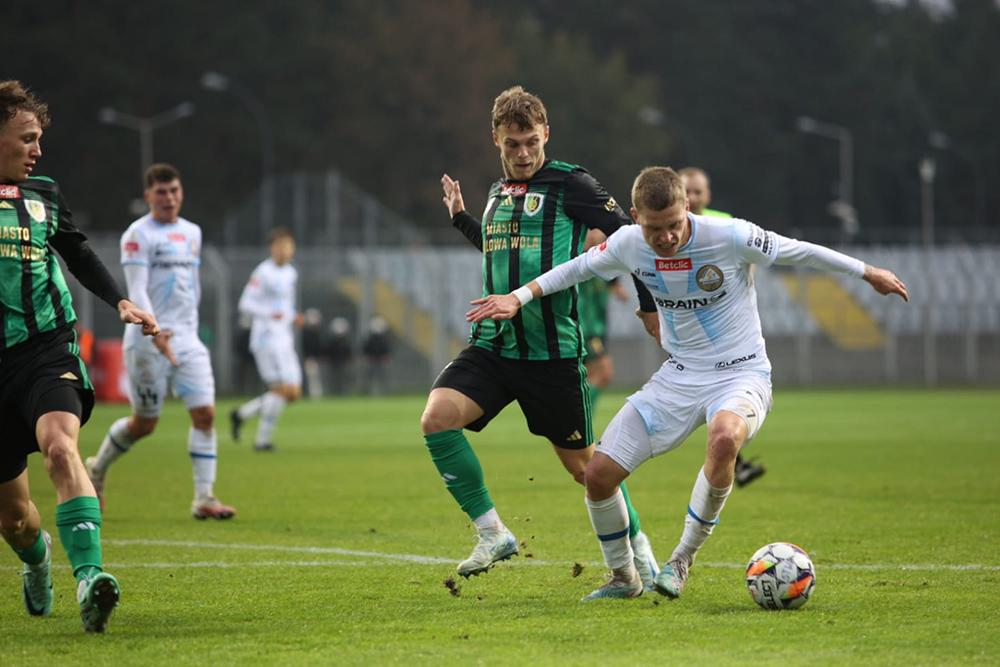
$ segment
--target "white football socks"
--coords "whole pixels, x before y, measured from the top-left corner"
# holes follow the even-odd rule
[[[257,445],[272,444],[271,438],[276,427],[277,422],[287,403],[284,397],[276,393],[268,391],[261,398],[262,403],[260,411],[260,418],[255,442]]]
[[[684,528],[680,541],[671,556],[671,560],[678,558],[685,558],[689,563],[693,561],[698,551],[708,538],[719,521],[719,516],[732,489],[732,485],[725,488],[712,487],[702,468],[699,472],[693,488]]]
[[[480,532],[484,529],[495,530],[502,530],[504,525],[495,508],[491,508],[490,510],[474,519],[474,523]]]
[[[123,417],[113,423],[106,434],[96,456],[95,468],[102,473],[116,460],[129,451],[137,440],[131,436],[127,428],[129,417]]]
[[[265,394],[254,398],[241,405],[237,410],[237,413],[241,419],[246,420],[255,417],[260,413],[263,402],[263,397],[267,395]]]
[[[215,428],[205,431],[190,427],[189,432],[188,448],[192,464],[196,500],[213,496],[213,488],[217,470],[217,441]]]
[[[620,488],[616,488],[614,494],[607,499],[596,501],[586,498],[586,502],[592,525],[599,540],[606,564],[611,570],[618,570],[633,563],[634,556],[628,535],[629,521],[627,508]]]

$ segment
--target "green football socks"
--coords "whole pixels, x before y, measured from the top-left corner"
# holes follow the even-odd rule
[[[623,481],[620,486],[627,510],[629,519],[629,539],[633,538],[641,531],[641,524],[639,514],[633,505],[625,482]]]
[[[101,515],[98,498],[90,496],[78,496],[58,505],[56,509],[56,522],[61,542],[68,556],[75,576],[78,581],[92,576],[102,570],[102,553],[100,539]]]
[[[494,505],[485,486],[482,467],[461,429],[452,429],[425,435],[424,437],[432,459],[449,491],[463,510],[472,520],[493,509]]]
[[[40,563],[45,559],[46,551],[46,547],[43,535],[43,531],[39,529],[36,541],[30,546],[23,550],[13,549],[21,561],[29,565],[36,565]]]

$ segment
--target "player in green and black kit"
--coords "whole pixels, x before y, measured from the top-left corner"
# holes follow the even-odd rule
[[[518,401],[531,432],[549,439],[566,470],[582,485],[586,465],[593,453],[590,404],[583,365],[583,342],[578,323],[578,294],[572,289],[537,300],[508,322],[485,321],[471,328],[470,345],[440,373],[429,396],[420,424],[432,458],[450,493],[477,526],[480,540],[469,558],[459,564],[457,572],[465,577],[487,571],[495,563],[518,553],[517,539],[502,523],[484,483],[482,468],[462,430],[481,431],[509,402]],[[482,222],[466,213],[458,181],[443,175],[444,201],[456,226],[483,251],[483,294],[505,292],[530,282],[540,274],[582,252],[588,228],[597,228],[609,235],[630,219],[592,176],[579,166],[546,159],[544,148],[549,136],[545,107],[537,97],[516,86],[498,95],[492,113],[493,139],[500,152],[504,177],[492,185]],[[639,568],[651,585],[657,564],[635,510],[629,504],[630,534]]]
[[[584,360],[591,398],[591,409],[595,413],[599,396],[610,383],[614,374],[613,362],[607,348],[608,295],[613,294],[619,299],[626,300],[627,295],[619,279],[607,281],[599,277],[595,277],[578,285],[579,295],[579,320],[585,346],[585,356]],[[600,230],[592,229],[587,234],[585,249],[601,244],[607,238]]]
[[[117,309],[122,322],[141,324],[146,334],[159,332],[155,319],[122,296],[122,292],[74,224],[56,183],[49,178],[29,176],[41,154],[40,138],[48,120],[47,108],[16,81],[1,81],[0,86],[0,422],[4,430],[0,445],[0,533],[23,561],[23,599],[30,615],[43,616],[52,612],[51,538],[40,526],[39,512],[30,497],[25,457],[40,450],[57,493],[56,526],[78,583],[77,596],[85,631],[103,632],[120,595],[116,579],[103,571],[100,538],[101,515],[96,495],[80,459],[77,446],[80,425],[88,420],[95,398],[77,346],[71,297],[53,249],[61,255],[72,273],[92,292]]]

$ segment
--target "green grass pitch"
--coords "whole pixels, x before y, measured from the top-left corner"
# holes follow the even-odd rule
[[[190,518],[191,472],[186,451],[187,419],[180,404],[170,403],[158,431],[115,465],[109,476],[103,533],[108,570],[118,575],[124,595],[106,636],[85,636],[81,631],[71,578],[62,549],[56,546],[56,606],[52,618],[30,618],[22,608],[18,560],[8,550],[0,579],[0,620],[6,637],[0,655],[2,665],[513,664],[529,665],[764,664],[998,664],[1000,657],[1000,391],[795,391],[778,389],[767,425],[745,452],[766,462],[770,472],[752,486],[734,491],[717,530],[699,556],[683,598],[673,602],[649,593],[636,600],[580,604],[579,599],[603,581],[600,553],[585,511],[582,488],[572,483],[545,442],[528,434],[516,407],[506,410],[483,434],[471,434],[498,509],[523,544],[521,556],[480,577],[458,581],[458,596],[443,585],[473,545],[473,531],[436,476],[418,429],[424,397],[306,401],[288,408],[276,436],[280,451],[262,455],[229,440],[226,415],[234,402],[219,404],[220,470],[217,494],[240,511],[232,522],[198,522]],[[645,464],[629,483],[659,559],[666,558],[680,533],[690,488],[704,454],[704,428],[682,448]],[[770,541],[793,541],[809,551],[818,567],[814,597],[799,611],[769,612],[758,609],[745,590],[741,568],[756,548]],[[110,422],[128,411],[123,406],[100,406],[81,436],[81,451],[92,455]],[[33,492],[46,526],[53,534],[54,495],[37,454],[30,467]],[[622,394],[602,396],[596,428],[599,432],[622,403]]]

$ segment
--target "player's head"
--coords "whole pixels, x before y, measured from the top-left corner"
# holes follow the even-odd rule
[[[176,222],[183,203],[183,190],[180,173],[174,166],[164,163],[160,163],[151,165],[145,172],[145,184],[144,199],[149,207],[152,217],[159,222],[166,223]]]
[[[679,173],[684,181],[691,211],[697,215],[701,215],[706,207],[708,207],[711,201],[711,197],[710,180],[708,174],[702,169],[694,166],[681,169]]]
[[[40,140],[44,128],[48,126],[50,121],[47,106],[35,97],[19,81],[13,80],[0,81],[0,182],[17,182],[25,180],[31,173],[41,155]]]
[[[673,257],[690,236],[690,222],[688,218],[689,208],[684,183],[680,175],[669,167],[647,167],[640,172],[633,183],[631,216],[641,227],[645,241],[660,257]]]
[[[492,114],[492,134],[495,145],[499,148],[503,170],[507,177],[514,180],[529,180],[542,166],[545,160],[544,147],[550,137],[545,106],[538,97],[526,91],[520,86],[514,86],[505,90],[495,99]]]
[[[280,226],[273,229],[269,236],[269,245],[271,257],[274,262],[280,266],[291,262],[294,257],[295,251],[295,241],[290,229]]]

